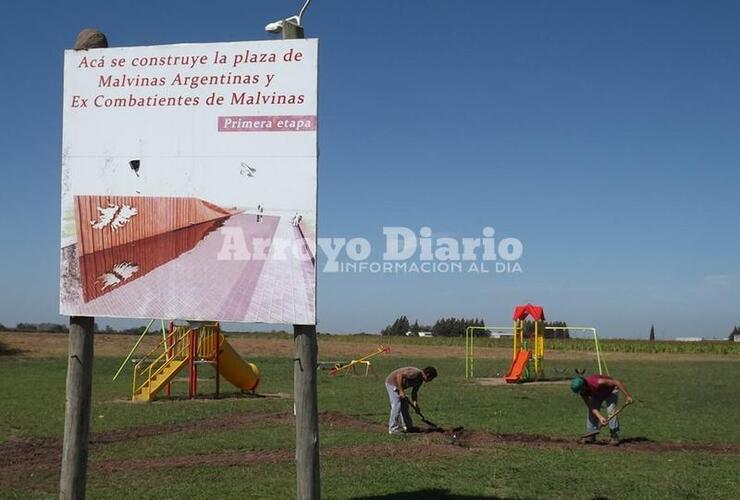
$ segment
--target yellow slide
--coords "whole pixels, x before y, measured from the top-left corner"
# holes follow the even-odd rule
[[[255,390],[260,382],[260,372],[257,366],[252,363],[245,362],[221,333],[220,345],[221,351],[219,362],[219,371],[222,376],[232,384],[240,389],[247,391]]]

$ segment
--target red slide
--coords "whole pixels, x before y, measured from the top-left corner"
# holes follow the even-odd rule
[[[506,383],[515,383],[519,381],[523,373],[524,369],[531,357],[531,351],[525,350],[520,350],[517,354],[508,372],[505,376]]]

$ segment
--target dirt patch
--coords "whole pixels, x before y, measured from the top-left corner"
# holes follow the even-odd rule
[[[245,413],[215,416],[204,419],[123,429],[93,433],[90,439],[90,454],[94,456],[96,450],[104,445],[135,440],[165,434],[218,432],[242,428],[269,425],[294,425],[294,416],[289,413]],[[29,469],[44,468],[50,465],[59,464],[62,446],[62,438],[42,438],[38,439],[13,439],[0,444],[0,479],[5,468],[21,465]],[[320,424],[335,428],[369,431],[384,431],[384,425],[338,412],[325,412],[320,415]]]
[[[245,451],[171,457],[159,457],[151,459],[108,460],[94,463],[92,469],[106,473],[125,471],[165,469],[185,467],[210,466],[235,467],[259,464],[290,462],[295,460],[295,450],[291,449]],[[462,448],[446,446],[431,442],[409,441],[401,443],[390,443],[322,448],[320,454],[322,459],[340,459],[355,458],[360,456],[364,458],[373,457],[414,458],[454,456],[470,452]]]
[[[90,455],[94,457],[96,450],[108,444],[123,442],[159,435],[179,433],[201,433],[216,432],[244,427],[251,427],[269,424],[290,424],[294,421],[292,415],[285,413],[274,413],[268,414],[251,413],[245,414],[224,415],[205,419],[124,429],[93,433],[90,440]],[[5,484],[6,480],[18,473],[33,471],[60,467],[62,439],[58,438],[11,440],[0,444],[0,483]]]
[[[448,457],[503,446],[525,445],[529,448],[589,450],[617,453],[641,452],[648,453],[681,452],[740,455],[740,444],[657,442],[641,437],[625,439],[618,448],[607,446],[605,441],[592,445],[579,445],[575,439],[522,433],[499,433],[480,430],[448,429],[441,432],[421,432],[401,437],[386,443],[325,448],[321,448],[322,459],[348,459],[358,457],[392,457],[402,459]],[[197,420],[94,433],[90,441],[91,471],[102,473],[203,466],[244,466],[256,463],[277,463],[294,461],[294,449],[242,451],[195,455],[118,460],[95,461],[95,453],[109,444],[130,441],[157,435],[179,433],[207,433],[273,424],[292,425],[295,419],[291,413],[250,413],[224,415]],[[60,464],[62,440],[58,438],[13,440],[0,444],[0,483],[3,487],[29,491],[51,491],[55,487]],[[359,430],[369,432],[386,433],[386,425],[360,417],[334,411],[320,413],[320,424],[331,428]]]
[[[47,357],[66,357],[68,350],[68,334],[1,332],[0,339],[11,349],[22,352],[24,357],[42,358]],[[234,348],[247,360],[251,357],[292,357],[294,348],[292,338],[262,338],[257,335],[226,335]],[[377,346],[365,341],[351,342],[333,340],[319,337],[319,351],[321,360],[344,361],[357,358],[374,350]],[[95,356],[123,357],[130,351],[138,337],[129,335],[115,335],[96,333],[95,338]],[[391,355],[406,357],[464,357],[464,347],[400,345],[391,345]],[[162,338],[160,333],[147,334],[137,351],[137,355],[142,355],[157,347]],[[500,349],[500,354],[510,356],[510,349]],[[378,345],[389,340],[378,337]]]
[[[391,348],[390,356],[414,358],[464,358],[464,346],[424,345],[392,343],[394,339],[378,337],[376,343],[368,342],[367,338],[350,341],[347,337],[319,336],[319,354],[321,360],[344,361],[357,358],[372,351],[381,343]],[[56,333],[34,333],[0,332],[0,340],[11,349],[25,357],[66,357],[68,350],[68,335]],[[290,337],[280,338],[265,338],[259,334],[227,335],[230,343],[247,361],[252,357],[293,357],[293,341]],[[686,361],[737,362],[737,356],[696,353],[630,353],[608,352],[604,354],[607,361],[656,361],[675,362]],[[113,335],[98,332],[95,336],[95,356],[118,357],[123,358],[133,346],[138,337],[131,335]],[[546,350],[546,360],[577,360],[592,361],[596,358],[593,352]],[[476,359],[511,359],[511,348],[482,347],[476,347]],[[136,354],[143,355],[156,347],[162,338],[158,331],[146,335]]]
[[[714,454],[740,455],[740,444],[689,443],[673,442],[657,442],[644,437],[625,438],[618,447],[607,446],[607,441],[599,441],[591,445],[580,445],[575,438],[562,438],[531,434],[514,433],[506,434],[476,430],[463,432],[459,437],[458,445],[472,449],[479,448],[485,448],[505,444],[524,444],[529,447],[552,448],[561,448],[588,450],[601,450],[605,451],[662,453],[663,452],[700,452]]]
[[[228,452],[221,453],[135,459],[95,461],[95,452],[112,443],[125,442],[162,434],[185,433],[207,433],[273,424],[292,425],[295,417],[289,413],[250,413],[218,416],[199,420],[94,433],[90,441],[90,471],[106,473],[202,466],[243,466],[256,463],[277,463],[294,461],[295,450],[289,449]],[[55,487],[61,465],[62,440],[58,438],[14,440],[0,444],[0,483],[3,487],[25,491],[50,491]],[[396,457],[403,458],[449,456],[471,452],[462,448],[455,449],[432,437],[414,436],[415,440],[400,438],[398,442],[341,447],[321,448],[321,458],[338,459],[358,457]],[[385,433],[385,425],[337,412],[325,412],[320,415],[320,425],[341,429],[349,429]],[[38,473],[46,473],[47,479],[40,478]],[[28,476],[35,476],[32,481]]]
[[[2,332],[0,338],[13,352],[22,352],[24,357],[40,358],[49,357],[66,357],[68,350],[68,334],[40,333],[24,333]],[[262,338],[257,335],[226,335],[234,348],[247,360],[251,357],[292,357],[294,348],[292,338]],[[374,350],[378,346],[367,342],[335,341],[319,337],[319,351],[321,360],[344,361],[357,358]],[[115,335],[96,333],[95,338],[95,355],[107,357],[125,357],[136,341],[137,337],[129,335]],[[464,357],[464,347],[399,345],[391,346],[391,354],[406,357]],[[157,347],[162,339],[161,334],[153,333],[146,336],[137,350],[135,357],[142,355]],[[388,340],[378,337],[378,345]],[[505,351],[510,356],[510,350],[500,349],[502,355]]]
[[[14,439],[0,444],[0,479],[4,470],[15,465],[20,465],[31,468],[59,463],[62,447],[62,440],[57,438],[42,438],[38,439],[28,439],[18,440]]]
[[[332,428],[379,432],[387,432],[387,425],[372,421],[361,417],[353,416],[336,411],[330,411],[328,412],[322,412],[319,417],[320,424],[325,425]]]
[[[179,433],[199,433],[218,432],[246,427],[252,427],[270,424],[292,424],[292,415],[281,413],[262,414],[258,413],[246,413],[224,415],[198,420],[148,426],[95,433],[89,442],[93,446],[126,441],[160,435],[169,435]]]

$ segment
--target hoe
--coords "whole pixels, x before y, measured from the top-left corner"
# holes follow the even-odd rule
[[[615,418],[628,406],[632,403],[628,402],[624,404],[609,417],[604,425],[600,425],[598,430],[587,433],[581,436],[581,438],[587,438],[595,436],[599,433],[601,429],[607,425]]]
[[[448,430],[427,419],[419,409],[418,407],[409,403],[414,409],[424,423],[429,427],[427,431],[428,432],[446,433]],[[460,436],[464,430],[464,427],[461,426],[450,429],[451,435],[451,444],[455,445],[459,444],[459,440]]]

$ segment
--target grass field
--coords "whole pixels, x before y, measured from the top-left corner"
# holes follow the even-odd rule
[[[584,431],[585,407],[564,385],[485,386],[465,379],[461,346],[439,343],[420,346],[413,340],[395,340],[390,354],[373,360],[378,377],[330,377],[326,371],[319,372],[319,391],[321,416],[322,488],[323,498],[737,498],[740,490],[740,355],[730,353],[608,353],[611,373],[626,382],[637,402],[622,414],[622,436],[626,442],[618,448],[578,445],[575,438]],[[292,366],[289,339],[275,335],[232,338],[239,352],[262,369],[261,398],[232,394],[222,399],[160,401],[150,404],[130,404],[130,373],[113,383],[111,378],[133,338],[97,337],[88,498],[290,498],[294,496],[294,429],[292,423]],[[60,351],[67,338],[57,335],[0,334],[0,341],[23,352],[0,356],[0,498],[56,498],[63,417],[66,358]],[[401,365],[436,365],[441,376],[421,391],[420,401],[428,418],[446,427],[465,426],[457,447],[443,434],[389,436],[386,431],[388,404],[382,375]],[[372,349],[372,339],[321,336],[320,359],[344,360]],[[481,346],[475,372],[483,377],[505,372],[510,353],[504,346]],[[548,369],[594,368],[592,352],[558,351],[546,353]],[[212,386],[206,379],[199,386],[207,394]],[[184,381],[176,386],[181,396],[185,388]]]

